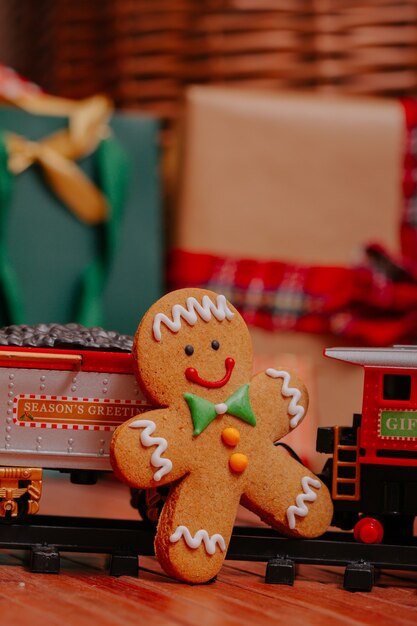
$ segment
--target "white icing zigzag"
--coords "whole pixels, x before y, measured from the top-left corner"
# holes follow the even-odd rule
[[[226,549],[225,541],[222,535],[217,533],[210,537],[207,531],[203,529],[198,530],[193,537],[186,526],[180,525],[170,537],[170,541],[174,543],[178,542],[183,537],[186,544],[193,549],[197,549],[203,542],[208,555],[214,555],[216,548],[217,544],[223,553]]]
[[[301,393],[297,388],[289,387],[290,377],[289,373],[285,371],[270,368],[265,371],[267,375],[273,378],[283,378],[283,382],[281,392],[285,397],[292,397],[288,407],[288,412],[292,417],[290,423],[291,428],[295,428],[304,416],[305,411],[304,407],[297,404],[301,397]]]
[[[303,492],[296,497],[296,505],[291,505],[287,510],[287,516],[289,527],[290,529],[294,529],[296,525],[295,515],[302,517],[308,516],[308,508],[305,503],[308,502],[314,502],[317,498],[317,493],[312,490],[310,486],[314,487],[315,489],[319,489],[321,485],[320,481],[310,477],[304,476],[301,481]]]
[[[162,313],[157,313],[154,318],[153,325],[153,333],[154,337],[157,341],[161,341],[161,324],[165,324],[172,332],[177,333],[181,327],[181,318],[183,318],[188,324],[192,326],[196,324],[199,315],[201,319],[207,322],[211,320],[213,315],[219,321],[226,319],[230,320],[235,314],[227,307],[227,301],[224,295],[217,295],[217,302],[215,305],[208,295],[204,295],[202,299],[201,305],[195,297],[188,297],[186,301],[186,308],[179,304],[175,304],[172,308],[172,319]]]
[[[172,469],[173,465],[171,460],[167,458],[162,458],[161,456],[166,450],[168,446],[168,443],[166,439],[162,437],[151,437],[156,428],[155,422],[145,419],[140,419],[133,422],[128,426],[131,428],[142,428],[144,429],[140,436],[141,444],[146,447],[158,446],[151,456],[151,465],[157,468],[161,468],[156,472],[155,472],[153,477],[155,481],[159,481],[163,476],[169,473]]]

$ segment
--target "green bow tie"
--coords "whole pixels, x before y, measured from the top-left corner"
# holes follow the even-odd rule
[[[194,427],[193,436],[201,434],[206,427],[219,415],[226,413],[243,420],[253,426],[256,426],[256,419],[251,407],[249,399],[249,384],[244,384],[223,403],[215,404],[210,401],[191,393],[187,393],[183,394],[186,401],[189,407]]]

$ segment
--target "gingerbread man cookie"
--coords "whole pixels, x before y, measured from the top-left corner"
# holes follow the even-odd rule
[[[134,488],[151,488],[171,483],[172,487],[159,519],[155,542],[156,555],[167,573],[181,580],[196,583],[208,581],[218,573],[226,554],[239,502],[256,513],[269,524],[286,535],[304,537],[318,536],[325,531],[332,517],[332,503],[327,489],[321,481],[283,449],[273,445],[303,419],[309,401],[302,381],[289,371],[271,368],[251,378],[252,366],[252,348],[248,330],[241,316],[225,297],[203,289],[184,289],[170,293],[155,303],[145,315],[135,336],[133,352],[140,384],[151,401],[162,407],[127,421],[116,430],[112,441],[111,460],[117,476]]]

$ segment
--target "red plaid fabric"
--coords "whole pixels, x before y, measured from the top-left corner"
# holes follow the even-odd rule
[[[269,330],[292,330],[316,333],[327,333],[352,339],[363,344],[376,346],[415,341],[417,335],[417,100],[403,101],[406,125],[403,188],[404,207],[399,219],[402,250],[402,259],[393,259],[378,244],[370,245],[365,249],[363,263],[355,267],[306,266],[278,261],[264,261],[223,257],[180,250],[173,251],[169,260],[168,279],[171,288],[202,286],[224,294],[241,312],[247,323]]]
[[[402,267],[396,264],[376,245],[366,250],[366,263],[360,267],[351,268],[296,265],[278,261],[259,261],[251,259],[237,259],[177,250],[171,254],[169,266],[169,283],[172,288],[203,286],[225,295],[241,312],[247,323],[269,330],[293,330],[316,333],[328,333],[349,338],[371,345],[387,345],[405,340],[409,341],[417,335],[417,275],[410,274]]]

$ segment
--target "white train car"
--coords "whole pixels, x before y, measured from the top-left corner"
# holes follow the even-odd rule
[[[109,446],[114,429],[124,421],[150,408],[136,382],[130,350],[131,338],[97,329],[86,329],[77,325],[42,325],[34,327],[9,327],[0,333],[0,353],[0,516],[8,517],[37,512],[41,495],[42,469],[49,468],[71,472],[73,480],[90,481],[96,472],[111,470],[109,459]]]

